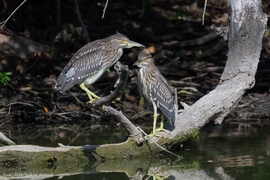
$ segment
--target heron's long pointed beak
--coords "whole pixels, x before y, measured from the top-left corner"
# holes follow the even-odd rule
[[[127,42],[127,46],[128,44],[127,48],[138,47],[145,47],[145,46],[141,44],[134,41],[129,40],[131,41]]]
[[[134,62],[133,65],[134,66],[138,66],[142,61],[143,60],[138,60]]]

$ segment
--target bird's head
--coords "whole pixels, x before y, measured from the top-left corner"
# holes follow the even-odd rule
[[[149,51],[146,49],[142,49],[144,50],[140,52],[138,56],[138,60],[132,65],[134,66],[143,67],[141,66],[148,65],[149,63],[153,63],[153,58]]]
[[[121,48],[125,48],[140,47],[145,47],[145,46],[141,44],[134,41],[132,41],[126,36],[122,34],[117,32],[117,34],[111,36],[110,41],[114,46],[117,46]]]

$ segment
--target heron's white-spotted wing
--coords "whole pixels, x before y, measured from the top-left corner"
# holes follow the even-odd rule
[[[152,110],[152,100],[166,117],[170,120],[172,124],[175,120],[178,109],[177,105],[175,104],[173,92],[171,90],[166,80],[156,67],[152,65],[153,66],[147,66],[139,69],[138,74],[138,89],[141,95],[145,98],[146,102],[146,106]]]
[[[100,61],[101,63],[101,58],[97,59],[93,54],[97,54],[102,46],[103,48],[104,43],[103,39],[99,40],[96,40],[92,42],[87,44],[78,50],[73,56],[68,63],[64,68],[60,74],[57,82],[55,86],[55,88],[61,92],[62,93],[64,92],[76,84],[75,82],[73,83],[70,81],[74,75],[76,75],[78,69],[78,65],[86,61],[87,58],[85,57],[89,57],[93,56],[92,60],[91,58],[91,63],[95,64],[96,61]],[[74,66],[77,67],[77,69],[75,68],[74,67]],[[82,74],[81,72],[80,77]],[[98,67],[99,66],[95,67],[98,68]]]
[[[172,124],[174,124],[177,112],[176,113],[177,110],[175,104],[174,96],[172,91],[167,81],[160,72],[156,69],[154,77],[155,77],[155,82],[148,85],[149,87],[149,92],[152,99],[165,116],[170,120]]]
[[[76,84],[79,83],[83,82],[86,78],[98,72],[100,69],[102,65],[104,57],[100,50],[96,50],[90,52],[79,55],[77,53],[72,57],[70,61],[67,65],[63,70],[59,76],[58,81],[55,87],[62,93],[66,91]]]

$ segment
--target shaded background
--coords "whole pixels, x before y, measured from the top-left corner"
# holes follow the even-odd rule
[[[71,89],[72,93],[60,94],[53,89],[56,79],[73,54],[81,47],[87,43],[86,37],[76,13],[75,1],[44,1],[38,2],[29,0],[16,12],[6,24],[6,29],[1,29],[0,72],[12,72],[11,80],[7,86],[0,85],[0,105],[1,109],[0,120],[5,126],[23,123],[42,124],[68,123],[75,124],[99,124],[111,122],[115,126],[119,126],[112,118],[100,112],[79,105],[74,97],[82,101],[87,101],[87,95],[76,86]],[[211,39],[201,38],[214,32],[209,28],[213,24],[218,25],[222,24],[226,25],[228,16],[226,1],[208,1],[205,17],[204,26],[202,25],[203,1],[184,1],[180,0],[160,1],[143,0],[139,1],[109,1],[104,18],[101,18],[106,1],[94,1],[77,1],[79,6],[79,13],[88,33],[90,41],[109,36],[117,31],[126,35],[131,39],[145,45],[153,54],[157,66],[173,87],[177,88],[178,94],[178,102],[183,101],[190,105],[215,87],[226,63],[227,45],[219,36]],[[256,85],[240,103],[236,110],[229,116],[237,120],[248,120],[255,117],[262,119],[269,119],[269,61],[268,30],[263,41],[263,48],[256,80]],[[134,48],[125,50],[124,55],[120,58],[121,63],[129,65],[130,75],[125,93],[113,106],[123,111],[126,116],[134,122],[143,125],[152,125],[151,113],[147,112],[144,107],[139,107],[139,95],[136,84],[136,70],[132,65],[136,58],[139,49]],[[115,71],[111,67],[100,80],[89,88],[101,97],[110,93],[117,78]],[[4,21],[21,2],[2,0],[0,21]],[[263,0],[263,6],[265,13],[269,13],[269,2]],[[182,42],[180,46],[170,45],[176,42]],[[7,42],[4,38],[10,38]]]

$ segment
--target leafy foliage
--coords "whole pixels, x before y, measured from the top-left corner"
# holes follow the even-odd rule
[[[9,76],[13,73],[11,72],[2,72],[4,73],[0,72],[0,81],[5,87],[7,85],[10,80],[10,77]]]

